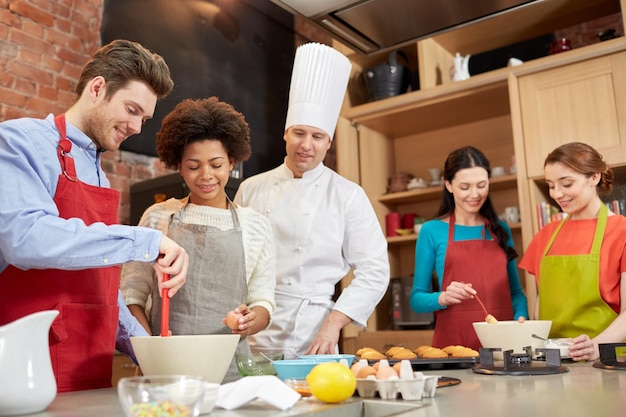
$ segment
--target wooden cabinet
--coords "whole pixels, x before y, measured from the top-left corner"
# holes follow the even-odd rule
[[[547,154],[560,144],[572,141],[586,142],[598,150],[609,164],[623,163],[626,159],[626,51],[544,70],[518,78],[524,149],[527,156],[526,163],[528,177],[543,177],[543,162]]]
[[[136,376],[140,374],[139,368],[129,357],[122,353],[116,352],[113,359],[112,386],[116,387],[120,379],[125,377],[129,377]]]
[[[373,63],[338,45],[334,46],[351,56],[355,73],[336,131],[337,168],[341,174],[361,185],[369,196],[383,229],[388,212],[413,213],[432,219],[441,201],[441,186],[386,195],[387,180],[395,172],[405,172],[430,180],[429,168],[442,168],[448,152],[466,145],[476,146],[485,153],[492,166],[504,166],[507,175],[492,178],[490,195],[498,214],[508,206],[520,206],[521,223],[512,226],[516,250],[521,254],[535,232],[536,215],[533,210],[535,202],[546,195],[541,183],[544,156],[558,144],[576,139],[588,142],[605,154],[615,166],[626,162],[625,89],[626,40],[621,38],[531,61],[516,67],[507,67],[474,76],[459,82],[452,82],[447,75],[455,52],[463,54],[482,52],[486,46],[478,32],[466,27],[458,33],[450,33],[421,41],[405,50],[409,56],[417,59],[421,90],[369,103],[356,102],[354,90],[362,68]],[[541,15],[514,20],[508,15],[489,23],[511,35],[507,44],[529,38],[535,24],[543,28],[533,36],[578,23],[592,17],[590,9],[613,13],[622,6],[622,1],[574,0],[543,1],[541,7],[559,6]],[[415,262],[415,235],[388,238],[391,277],[411,277]],[[385,298],[370,319],[366,331],[370,332],[390,330],[389,300]],[[345,348],[363,338],[362,330],[348,326],[342,334]],[[536,299],[534,282],[529,282],[520,274],[532,308]],[[509,171],[515,161],[516,171]]]

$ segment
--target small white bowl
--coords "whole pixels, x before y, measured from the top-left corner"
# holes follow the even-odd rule
[[[573,338],[553,338],[555,339],[550,339],[544,342],[544,348],[551,349],[559,349],[561,358],[570,358],[569,352],[569,348],[573,343]]]

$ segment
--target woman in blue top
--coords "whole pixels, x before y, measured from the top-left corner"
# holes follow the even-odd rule
[[[517,256],[508,225],[499,219],[489,198],[489,180],[491,173],[489,162],[481,151],[470,145],[451,152],[445,161],[443,198],[436,218],[425,223],[420,231],[416,247],[416,259],[410,305],[416,313],[436,311],[436,322],[432,345],[438,348],[456,344],[478,349],[480,344],[472,326],[473,322],[484,321],[486,317],[479,303],[473,299],[477,293],[492,315],[501,320],[528,318],[527,299],[522,289],[515,260]],[[440,291],[433,292],[431,285],[433,270],[437,275]]]

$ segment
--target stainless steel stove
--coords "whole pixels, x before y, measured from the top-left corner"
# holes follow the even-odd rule
[[[563,373],[570,371],[567,367],[561,364],[560,349],[552,349],[540,348],[536,349],[537,353],[541,356],[542,360],[533,359],[532,346],[523,347],[524,353],[516,353],[512,350],[503,351],[503,360],[494,360],[494,352],[501,352],[501,348],[481,348],[479,351],[480,358],[478,364],[472,368],[473,372],[481,374],[494,375],[543,375]]]

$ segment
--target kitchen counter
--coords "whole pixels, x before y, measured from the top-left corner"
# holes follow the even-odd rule
[[[508,417],[553,416],[584,417],[600,415],[609,417],[625,415],[626,406],[626,371],[596,369],[589,363],[565,363],[570,368],[568,373],[540,376],[497,376],[477,374],[468,369],[428,371],[424,373],[459,378],[462,384],[437,389],[435,397],[418,401],[364,401],[356,396],[339,405],[326,405],[312,399],[300,400],[292,409],[282,412],[272,407],[256,404],[229,411],[217,408],[210,413],[210,417],[284,417],[314,415],[329,417],[337,416],[344,417],[376,417],[392,414],[380,412],[381,408],[394,412],[396,416],[445,417],[504,416]],[[34,417],[124,417],[115,388],[59,394],[45,412],[30,415]]]

